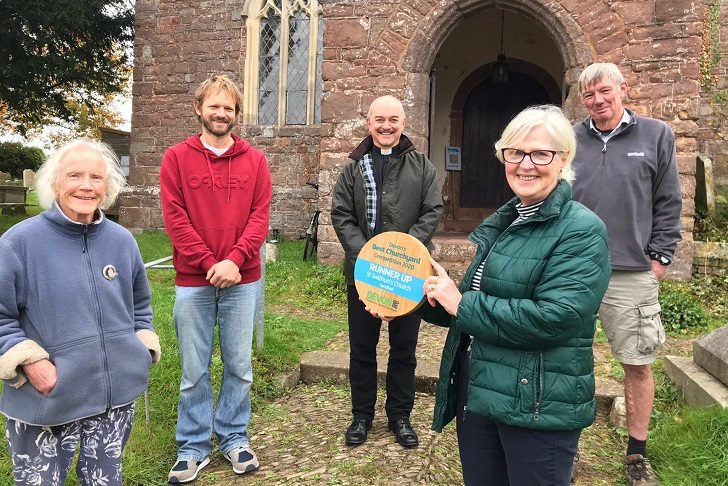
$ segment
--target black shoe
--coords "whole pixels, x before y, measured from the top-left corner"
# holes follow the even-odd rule
[[[397,442],[403,447],[408,448],[417,447],[419,443],[418,437],[411,425],[409,418],[399,418],[389,423],[389,428],[394,434]]]
[[[372,422],[364,418],[354,418],[351,424],[345,434],[345,441],[347,445],[362,445],[367,439],[367,433],[372,427]]]

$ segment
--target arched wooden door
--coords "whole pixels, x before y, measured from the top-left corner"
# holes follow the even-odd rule
[[[528,106],[554,102],[553,97],[540,81],[528,74],[511,71],[508,84],[493,84],[489,75],[472,88],[466,98],[461,113],[461,127],[454,126],[459,122],[454,116],[451,144],[461,147],[461,172],[450,172],[451,207],[445,223],[446,230],[470,231],[486,217],[511,198],[513,194],[506,182],[503,165],[496,159],[494,145],[509,121],[519,112]]]

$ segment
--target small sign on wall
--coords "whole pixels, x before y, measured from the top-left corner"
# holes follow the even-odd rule
[[[461,151],[460,147],[446,146],[446,169],[454,171],[461,171]]]

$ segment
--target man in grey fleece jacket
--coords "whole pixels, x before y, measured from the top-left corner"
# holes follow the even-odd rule
[[[574,126],[577,137],[577,150],[573,165],[576,175],[572,196],[597,214],[606,223],[613,270],[609,286],[599,311],[603,329],[607,335],[614,355],[625,371],[625,394],[629,439],[624,467],[629,485],[655,485],[659,483],[646,457],[646,440],[654,396],[654,385],[651,368],[658,349],[665,339],[658,299],[659,282],[664,278],[681,235],[680,217],[682,200],[675,153],[675,139],[672,129],[662,121],[639,116],[623,107],[622,103],[627,91],[627,84],[616,65],[609,63],[597,63],[586,67],[579,80],[580,97],[590,117]]]

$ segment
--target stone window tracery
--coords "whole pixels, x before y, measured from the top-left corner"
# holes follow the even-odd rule
[[[261,0],[252,6],[254,14],[247,17],[247,49],[245,83],[245,122],[250,124],[267,125],[303,125],[320,124],[320,105],[322,92],[323,24],[322,10],[318,0]]]

